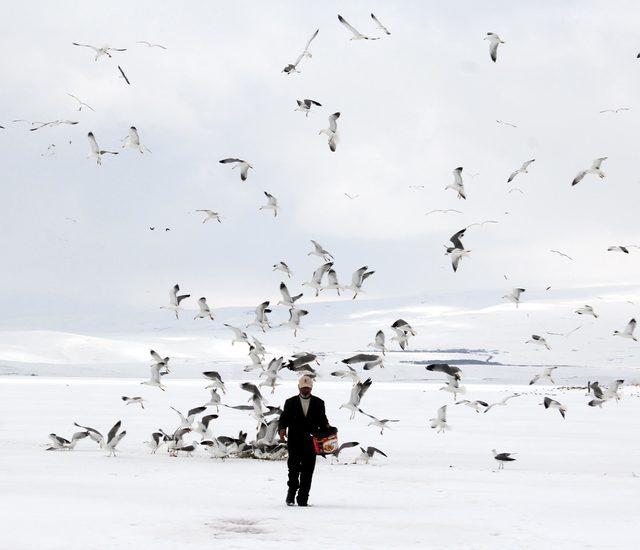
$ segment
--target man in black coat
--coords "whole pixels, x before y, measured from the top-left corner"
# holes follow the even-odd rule
[[[313,378],[307,375],[303,375],[298,382],[299,394],[286,400],[279,422],[279,433],[281,441],[287,441],[288,453],[288,490],[286,500],[287,505],[292,506],[297,492],[297,502],[299,506],[307,506],[316,457],[311,434],[320,434],[330,428],[326,415],[324,401],[311,394],[313,383]]]

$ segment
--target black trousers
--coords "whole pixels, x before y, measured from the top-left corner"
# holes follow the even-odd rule
[[[305,501],[308,499],[310,489],[316,460],[316,456],[311,438],[306,439],[299,441],[289,441],[288,450],[288,489],[293,493],[298,492],[298,499]]]

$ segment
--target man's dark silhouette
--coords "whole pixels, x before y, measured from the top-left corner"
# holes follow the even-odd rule
[[[324,401],[315,396],[311,395],[313,380],[310,376],[303,375],[298,382],[299,394],[286,400],[279,422],[279,431],[280,439],[284,441],[287,435],[288,459],[288,490],[286,500],[287,505],[292,506],[297,495],[297,502],[299,506],[307,506],[308,500],[316,458],[312,436],[326,431],[329,426],[325,411]]]

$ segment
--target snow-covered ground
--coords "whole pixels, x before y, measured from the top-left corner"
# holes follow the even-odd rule
[[[192,457],[170,458],[163,450],[152,456],[143,444],[154,429],[176,427],[177,416],[168,406],[186,409],[206,401],[205,381],[167,379],[167,392],[143,386],[133,379],[2,377],[0,381],[0,431],[2,435],[0,516],[3,520],[2,547],[11,549],[194,548],[288,548],[301,543],[306,548],[451,548],[470,549],[519,548],[637,548],[637,501],[640,494],[640,476],[640,393],[636,387],[624,387],[621,402],[608,401],[602,409],[587,407],[584,389],[565,390],[550,385],[518,386],[467,383],[467,397],[493,402],[516,390],[524,395],[484,414],[459,405],[435,383],[375,382],[361,404],[368,413],[401,420],[381,437],[362,415],[349,422],[347,412],[338,408],[349,397],[350,383],[319,379],[313,392],[326,400],[330,420],[339,427],[341,441],[355,440],[387,452],[388,458],[378,457],[369,465],[331,465],[319,457],[308,509],[284,506],[286,463],[252,460],[213,460],[200,451]],[[105,431],[119,418],[127,431],[117,458],[109,458],[90,440],[82,440],[73,452],[46,452],[44,448],[50,431],[69,438],[75,420]],[[224,408],[214,427],[217,435],[235,433],[242,428],[251,430],[255,422],[242,412]],[[444,403],[448,403],[451,431],[438,435],[427,423]],[[496,473],[491,448],[516,453],[517,460]],[[553,396],[568,407],[567,419],[540,406],[543,394]],[[229,380],[225,403],[245,403],[247,395]],[[271,404],[281,404],[296,388],[287,382],[268,397]],[[122,404],[121,395],[143,395],[149,399],[145,409]],[[351,461],[358,454],[348,449],[343,458]]]

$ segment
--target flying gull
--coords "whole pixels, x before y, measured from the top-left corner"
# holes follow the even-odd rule
[[[334,152],[336,151],[337,143],[339,138],[337,130],[337,120],[340,116],[340,112],[336,112],[328,117],[329,127],[325,129],[320,130],[319,134],[323,134],[327,135],[328,139],[328,144],[331,151]]]
[[[574,186],[578,184],[587,174],[591,174],[598,175],[602,180],[606,175],[601,169],[601,164],[609,157],[602,157],[594,160],[590,168],[585,170],[580,171],[573,180],[571,185]]]
[[[304,99],[302,100],[296,100],[298,107],[294,110],[304,112],[307,118],[312,106],[323,106],[318,102],[311,99]]]
[[[458,210],[452,209],[436,209],[425,213],[425,215],[429,215],[433,213],[439,212],[444,213],[453,212],[457,213],[462,214],[462,212]]]
[[[311,281],[302,283],[302,286],[309,286],[315,289],[315,297],[319,296],[319,291],[323,288],[322,281],[325,273],[333,266],[333,262],[327,262],[319,267],[313,272],[312,276]]]
[[[311,241],[315,249],[306,255],[314,255],[322,258],[324,262],[329,262],[335,258],[319,243],[311,239]]]
[[[545,397],[542,404],[544,405],[545,409],[553,408],[558,409],[562,417],[565,418],[566,411],[566,407],[559,402],[555,400],[548,397]]]
[[[553,371],[559,367],[553,366],[544,369],[542,373],[537,374],[529,381],[529,385],[533,385],[540,380],[545,378],[549,380],[552,384],[556,384],[552,377]]]
[[[167,49],[165,46],[158,44],[153,44],[147,41],[136,41],[136,43],[141,44],[143,44],[149,47],[150,48],[160,48],[164,50],[168,50]]]
[[[376,272],[372,270],[369,270],[368,266],[364,266],[353,272],[352,277],[351,284],[345,288],[354,292],[352,299],[355,299],[359,293],[364,292],[361,287],[366,279]]]
[[[380,419],[363,411],[362,409],[358,408],[358,411],[365,416],[366,416],[373,420],[367,426],[375,426],[376,428],[380,428],[380,435],[383,435],[384,429],[390,428],[389,423],[400,422],[396,419]]]
[[[288,277],[291,278],[293,274],[289,267],[285,262],[281,261],[276,264],[275,263],[273,267],[273,271],[277,270],[287,274]]]
[[[282,300],[278,301],[277,305],[283,305],[290,308],[295,308],[295,302],[301,298],[304,295],[301,293],[292,297],[287,287],[284,282],[281,282],[279,288],[282,296]]]
[[[144,409],[144,403],[146,400],[139,396],[132,397],[122,396],[122,401],[124,401],[126,405],[132,404],[136,404],[140,405],[141,408]]]
[[[632,318],[629,322],[623,331],[617,331],[619,330],[614,331],[614,335],[617,335],[624,338],[628,338],[638,342],[638,340],[633,334],[637,325],[635,318]]]
[[[501,40],[499,36],[492,32],[488,32],[484,40],[489,40],[489,48],[490,56],[493,62],[497,62],[497,50],[499,44],[504,44],[505,42]]]
[[[464,236],[465,232],[467,228],[464,228],[453,235],[450,240],[453,245],[452,247],[446,247],[446,253],[444,254],[449,254],[451,257],[452,267],[454,272],[456,272],[458,268],[460,262],[463,257],[467,257],[472,250],[466,250],[463,245],[461,240]]]
[[[145,150],[151,152],[146,146],[142,145],[140,139],[139,134],[135,126],[131,126],[129,129],[129,134],[122,141],[124,142],[122,146],[123,148],[127,147],[136,150],[140,153],[143,154]]]
[[[90,45],[86,44],[82,44],[73,42],[72,44],[76,46],[85,47],[92,49],[95,53],[94,61],[96,61],[101,57],[105,55],[110,58],[113,56],[108,52],[115,51],[121,52],[127,50],[125,49],[115,48],[105,45],[101,47],[97,47]]]
[[[293,64],[286,65],[282,72],[289,74],[296,73],[300,72],[297,67],[303,58],[311,58],[312,54],[310,53],[309,48],[311,43],[315,38],[318,34],[319,30],[318,28],[313,34],[306,44],[305,48]]]
[[[490,404],[485,410],[484,413],[486,413],[492,408],[496,406],[506,406],[507,402],[511,399],[517,397],[518,397],[522,394],[516,393],[511,395],[507,396],[500,401],[495,403]]]
[[[274,214],[274,217],[277,217],[278,212],[279,208],[277,199],[272,195],[265,191],[264,190],[264,195],[267,197],[268,203],[260,207],[259,210],[273,210]]]
[[[524,343],[536,343],[542,345],[548,349],[549,351],[551,348],[545,338],[539,335],[534,334],[530,337],[532,338]]]
[[[349,40],[378,40],[378,37],[369,37],[361,33],[351,25],[340,15],[338,15],[339,22],[343,24],[353,35]],[[375,21],[375,16],[374,19]]]
[[[240,173],[241,181],[246,181],[248,174],[248,170],[254,168],[249,163],[241,159],[235,158],[226,158],[219,161],[219,163],[226,164],[232,164],[232,170],[240,166]]]
[[[385,340],[385,336],[383,330],[378,330],[375,335],[374,341],[366,345],[369,347],[371,347],[380,351],[384,354],[386,354]]]
[[[531,163],[532,164],[535,160],[536,159],[532,159],[527,161],[526,161],[522,164],[520,168],[513,172],[509,177],[507,181],[509,183],[517,176],[520,174],[524,174],[529,173],[527,169]]]
[[[594,317],[594,318],[598,318],[598,316],[595,312],[592,306],[588,305],[583,306],[585,307],[578,308],[575,312],[576,314],[581,315],[590,315]]]
[[[465,192],[462,176],[463,167],[458,167],[453,170],[454,180],[453,184],[448,184],[444,189],[452,189],[456,192],[459,199],[467,199]]]
[[[437,433],[443,433],[447,430],[451,429],[446,420],[446,415],[447,405],[444,405],[438,409],[436,418],[429,419],[430,423],[431,422],[430,426],[433,430],[437,428]]]
[[[560,251],[551,249],[553,250],[550,250],[551,253],[555,253],[572,261],[574,261],[574,259],[568,255]]]
[[[203,224],[212,219],[218,221],[220,224],[221,222],[220,214],[211,210],[205,209],[199,209],[195,211],[197,212],[201,212],[205,213],[205,217],[203,220]]]
[[[508,294],[503,296],[503,298],[505,298],[511,301],[511,302],[515,303],[517,309],[520,302],[520,298],[522,294],[522,293],[526,292],[524,288],[515,288]]]
[[[373,13],[370,13],[371,17],[377,26],[379,30],[383,31],[386,35],[391,35],[391,34],[385,26],[380,23],[380,22]]]
[[[366,392],[370,387],[372,383],[371,378],[367,378],[364,382],[360,381],[356,382],[353,386],[351,392],[349,401],[343,404],[339,407],[340,409],[344,408],[351,411],[350,417],[351,421],[355,416],[356,412],[359,410],[359,406],[362,398]]]
[[[492,451],[494,458],[499,464],[498,469],[504,469],[504,463],[517,460],[510,455],[514,454],[505,452],[499,453],[493,448]]]
[[[208,318],[213,321],[214,317],[207,302],[205,297],[202,297],[197,300],[199,311],[194,318],[194,320],[200,318]]]
[[[120,65],[117,66],[121,76],[129,86],[131,83],[124,71]]]
[[[183,300],[190,297],[190,294],[178,295],[180,288],[178,284],[175,284],[169,291],[170,300],[168,306],[159,306],[163,309],[169,309],[175,312],[176,319],[179,319],[179,312],[181,309],[180,305]]]
[[[53,120],[55,121],[43,122],[32,122],[32,128],[30,128],[30,131],[36,131],[42,128],[47,127],[54,127],[62,125],[75,125],[79,123],[78,121],[66,120]]]
[[[201,373],[206,377],[210,383],[205,389],[220,389],[224,393],[226,393],[226,389],[223,381],[220,374],[216,371],[208,371]]]
[[[92,131],[87,134],[90,147],[90,154],[88,158],[94,158],[99,166],[102,164],[102,155],[107,154],[117,155],[119,153],[114,151],[102,150],[100,149]]]
[[[297,331],[299,330],[301,318],[309,313],[307,310],[291,308],[289,311],[289,320],[281,324],[280,326],[288,326],[292,329],[294,333],[294,337],[297,337]]]
[[[454,404],[458,405],[462,404],[475,410],[476,414],[482,411],[486,411],[489,407],[489,405],[487,402],[479,400],[470,401],[465,399],[457,402]]]

